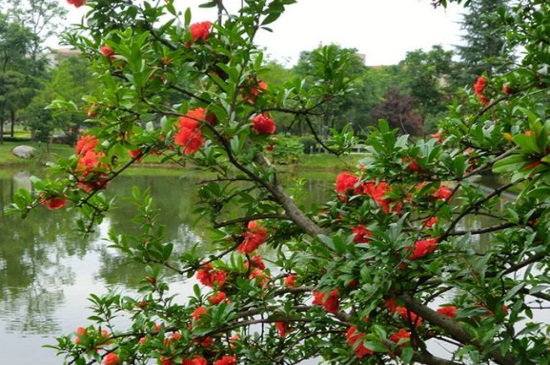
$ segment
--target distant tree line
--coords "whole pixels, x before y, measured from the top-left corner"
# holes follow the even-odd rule
[[[335,100],[325,104],[321,113],[310,120],[301,120],[302,115],[279,114],[288,129],[277,131],[299,136],[307,136],[315,129],[322,139],[333,129],[339,130],[347,126],[358,135],[367,135],[369,126],[377,124],[378,119],[386,119],[390,126],[410,135],[433,133],[436,123],[446,112],[446,106],[453,100],[460,100],[481,74],[501,74],[514,60],[513,53],[507,45],[504,27],[495,26],[503,21],[504,11],[509,5],[507,0],[481,0],[475,2],[461,20],[463,44],[452,51],[435,44],[430,50],[414,50],[407,53],[404,59],[396,65],[382,66],[367,66],[357,50],[333,45],[302,52],[297,63],[291,67],[286,67],[273,60],[265,62],[265,68],[256,78],[267,85],[289,84],[315,94],[319,89],[312,80],[324,79],[344,85],[350,92],[342,99],[330,94],[323,97]],[[92,99],[83,100],[83,96],[93,94],[97,84],[93,75],[95,66],[85,56],[59,59],[55,67],[48,66],[45,55],[48,51],[42,46],[47,38],[55,34],[65,13],[55,0],[11,0],[0,7],[0,144],[5,134],[14,136],[14,126],[18,124],[31,131],[32,139],[46,141],[56,132],[63,133],[69,142],[73,140],[97,107]],[[62,100],[68,106],[66,114],[54,114],[47,106],[55,100]],[[320,70],[327,71],[346,68],[346,78],[334,81],[330,75],[315,75]],[[342,85],[334,85],[336,91]]]

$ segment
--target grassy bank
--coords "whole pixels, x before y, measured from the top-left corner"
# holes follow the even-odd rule
[[[59,157],[67,157],[74,153],[74,147],[58,144],[53,144],[48,147],[46,144],[33,142],[26,143],[14,142],[4,142],[0,147],[0,166],[5,167],[35,167],[43,165],[47,162],[53,162]],[[295,170],[306,171],[325,171],[329,172],[338,171],[342,171],[348,169],[353,169],[361,158],[361,155],[350,155],[338,157],[330,154],[316,154],[312,155],[303,155],[298,163],[279,166],[282,171],[286,171],[291,173]],[[28,160],[16,157],[12,154],[12,149],[22,144],[28,145],[36,148],[37,152],[36,156]],[[135,165],[136,167],[140,167],[148,169],[155,169],[159,167],[160,157],[154,156],[148,156],[143,162]],[[178,172],[173,173],[178,174]]]
[[[48,147],[46,143],[32,142],[27,142],[23,143],[19,142],[5,142],[0,145],[0,166],[16,166],[21,165],[26,166],[39,164],[43,164],[50,161],[55,161],[60,156],[65,157],[74,153],[74,147],[58,144],[53,144]],[[37,154],[31,159],[24,159],[14,156],[12,152],[13,148],[21,145],[26,145],[34,147],[37,151]]]

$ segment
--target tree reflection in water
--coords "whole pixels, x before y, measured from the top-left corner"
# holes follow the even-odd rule
[[[142,174],[119,178],[111,184],[105,193],[117,198],[116,208],[111,211],[94,233],[84,236],[74,230],[77,211],[65,208],[58,211],[34,209],[25,220],[0,212],[0,340],[14,351],[2,355],[2,363],[18,364],[39,363],[43,365],[54,365],[60,363],[61,359],[56,359],[54,351],[42,348],[46,344],[53,344],[56,336],[74,331],[78,326],[87,325],[86,318],[91,314],[87,308],[87,294],[105,292],[111,287],[130,295],[145,275],[142,265],[125,259],[118,251],[108,247],[109,243],[106,239],[111,228],[118,233],[132,233],[139,228],[130,221],[136,213],[135,207],[125,198],[131,194],[132,185],[149,190],[159,214],[158,221],[165,225],[165,241],[172,242],[176,253],[181,253],[197,242],[201,241],[200,250],[208,250],[207,233],[200,224],[191,229],[197,217],[193,214],[197,201],[196,192],[197,184],[203,179],[196,177],[181,177],[172,173],[155,170],[150,170]],[[310,176],[301,186],[307,193],[296,193],[301,205],[310,206],[324,200],[333,188],[333,173],[321,176]],[[13,193],[20,187],[29,186],[28,174],[17,174],[15,178],[0,176],[0,206],[5,207],[10,204]],[[173,277],[173,289],[180,292],[187,290]],[[296,178],[288,177],[289,182],[296,183]]]

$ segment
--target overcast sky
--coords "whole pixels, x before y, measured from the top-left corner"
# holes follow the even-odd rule
[[[270,58],[291,65],[295,63],[301,51],[308,51],[316,48],[320,45],[337,44],[343,47],[356,49],[363,54],[367,65],[385,65],[397,63],[404,58],[407,52],[418,49],[428,50],[434,45],[440,45],[449,50],[460,41],[460,28],[459,23],[463,9],[451,3],[447,9],[442,8],[434,9],[427,0],[298,0],[296,4],[290,5],[278,21],[272,25],[274,33],[262,31],[257,38],[258,45],[265,47]],[[190,7],[193,15],[192,21],[215,20],[215,9],[199,9],[197,5],[204,0],[173,0],[180,9]],[[67,5],[70,23],[78,22],[79,18],[85,11],[84,7],[79,9]]]

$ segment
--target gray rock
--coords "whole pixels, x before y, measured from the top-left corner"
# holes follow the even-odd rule
[[[33,157],[36,153],[36,149],[34,147],[23,145],[22,145],[14,148],[13,147],[12,153],[17,157],[25,159],[29,159]]]

